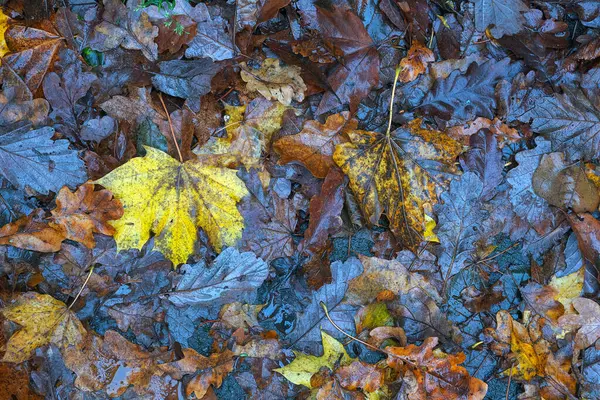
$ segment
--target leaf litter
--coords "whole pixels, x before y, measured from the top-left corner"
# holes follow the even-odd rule
[[[600,389],[599,270],[600,262],[599,61],[600,8],[596,2],[527,2],[516,0],[441,2],[426,0],[348,2],[269,0],[210,1],[174,0],[23,1],[5,0],[0,15],[0,399],[78,398],[211,399],[345,398],[350,399],[593,399]]]

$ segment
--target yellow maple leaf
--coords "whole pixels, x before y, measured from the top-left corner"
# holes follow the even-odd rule
[[[334,370],[336,365],[342,366],[350,364],[353,360],[347,353],[343,345],[338,341],[323,331],[321,331],[322,342],[323,346],[323,356],[317,356],[309,355],[295,351],[296,358],[289,364],[281,368],[273,370],[279,373],[292,383],[305,386],[312,389],[310,381],[312,376],[324,367]]]
[[[5,55],[10,52],[5,39],[5,33],[8,28],[8,22],[9,18],[4,13],[2,9],[0,9],[0,60]]]
[[[559,278],[555,276],[553,276],[549,284],[549,286],[555,289],[557,293],[554,298],[564,305],[565,314],[570,314],[575,312],[572,306],[572,301],[580,296],[583,289],[585,274],[585,268],[582,267],[577,271]]]
[[[52,343],[61,348],[78,345],[82,340],[86,332],[82,325],[73,312],[68,309],[64,303],[48,295],[29,292],[21,295],[14,304],[10,305],[2,310],[4,317],[22,326],[20,330],[10,337],[6,345],[6,353],[1,361],[19,363],[28,360],[36,348]]]
[[[390,223],[390,227],[395,236],[409,247],[416,247],[426,234],[432,239],[427,229],[427,222],[423,208],[424,203],[435,203],[437,198],[436,189],[442,182],[443,178],[435,176],[441,172],[456,172],[453,164],[455,159],[462,150],[462,146],[442,132],[420,128],[421,120],[414,120],[407,129],[401,128],[392,133],[384,134],[359,130],[349,130],[345,132],[351,141],[337,145],[333,158],[335,162],[350,178],[350,186],[357,198],[362,211],[370,225],[377,225],[382,214],[386,215]]]
[[[114,236],[119,250],[136,248],[140,250],[150,237],[152,231],[155,235],[155,247],[176,265],[187,262],[188,257],[192,254],[197,235],[197,227],[203,228],[217,252],[224,247],[234,245],[241,236],[244,225],[244,221],[236,206],[237,202],[248,193],[244,184],[236,175],[236,170],[211,165],[198,158],[181,163],[162,151],[145,146],[147,152],[145,156],[132,159],[95,182],[109,189],[123,204],[124,214],[121,219],[111,222],[116,231]]]

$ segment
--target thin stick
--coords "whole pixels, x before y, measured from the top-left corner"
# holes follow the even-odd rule
[[[175,135],[171,119],[163,99],[162,95],[159,91],[158,95],[162,105],[167,117],[172,137],[181,163],[183,163],[184,162],[180,148]]]
[[[89,281],[93,272],[94,268],[95,267],[91,266],[87,277],[83,284],[78,293],[72,302],[68,307],[67,310],[70,310],[75,303],[78,299]]]

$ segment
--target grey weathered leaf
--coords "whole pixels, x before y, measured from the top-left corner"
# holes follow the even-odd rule
[[[450,189],[441,195],[442,204],[436,205],[435,210],[438,217],[438,229],[437,234],[440,241],[442,250],[438,260],[445,281],[460,271],[468,264],[475,248],[475,243],[483,235],[481,223],[488,217],[488,212],[482,208],[483,184],[480,178],[474,172],[467,172],[450,183]]]
[[[512,63],[508,57],[500,61],[490,60],[480,65],[474,62],[470,64],[466,72],[462,74],[460,70],[453,71],[447,78],[438,78],[435,82],[420,106],[426,114],[438,117],[447,120],[453,119],[457,121],[464,122],[480,117],[493,118],[497,103],[495,89],[496,84],[502,79],[511,79],[520,69],[519,63]]]
[[[197,31],[196,35],[188,45],[185,54],[187,58],[202,57],[208,57],[215,61],[219,61],[233,58],[238,49],[232,41],[231,35],[227,31],[226,26],[226,22],[221,16],[211,17],[205,4],[201,3],[194,8],[192,17],[197,24]]]
[[[158,45],[154,42],[154,38],[158,37],[159,29],[150,23],[147,13],[140,11],[136,11],[138,4],[137,0],[129,0],[127,6],[122,3],[121,0],[104,0],[104,11],[102,17],[102,22],[95,27],[95,35],[90,42],[90,46],[95,50],[103,52],[114,49],[120,46],[126,49],[135,50],[139,50],[143,53],[145,57],[151,61],[156,61],[158,57]]]
[[[73,188],[86,181],[87,177],[83,161],[77,157],[77,151],[69,149],[69,141],[63,139],[54,141],[51,139],[55,132],[53,128],[47,127],[31,130],[27,125],[13,130],[0,135],[0,173],[17,188],[22,189],[28,186],[43,194],[47,194],[50,190],[57,192],[65,185]]]
[[[461,165],[465,171],[470,171],[476,173],[480,178],[484,185],[482,196],[483,200],[489,200],[493,195],[497,187],[503,180],[502,172],[503,168],[502,154],[498,147],[497,141],[493,133],[486,129],[481,131],[470,137],[470,148],[460,159]]]
[[[115,122],[113,118],[109,116],[105,116],[92,119],[85,122],[81,130],[80,137],[85,140],[100,142],[114,132],[115,128]]]
[[[233,247],[224,250],[214,261],[210,268],[202,261],[194,265],[184,265],[181,269],[184,274],[183,278],[178,284],[175,290],[167,295],[169,301],[178,306],[183,306],[193,304],[205,304],[214,307],[233,301],[242,301],[266,279],[268,274],[268,265],[262,260],[250,252],[241,253]]]
[[[510,200],[514,207],[514,211],[519,217],[524,219],[533,225],[541,222],[553,220],[553,216],[547,202],[535,193],[531,184],[533,176],[543,155],[551,152],[551,143],[541,138],[537,138],[536,141],[537,146],[533,149],[520,152],[516,156],[516,160],[519,165],[507,173],[507,181],[511,186],[509,193]]]
[[[582,92],[578,91],[568,94],[557,94],[551,97],[546,97],[537,101],[532,111],[534,118],[531,125],[533,131],[539,133],[551,142],[554,151],[564,151],[571,160],[576,160],[582,158],[588,160],[600,157],[600,112]]]
[[[169,95],[185,99],[192,98],[198,98],[209,92],[211,88],[211,80],[218,70],[218,66],[207,58],[196,60],[177,60],[167,61],[159,63],[160,72],[152,77],[152,84],[159,90]]]
[[[528,10],[527,6],[520,0],[472,0],[474,4],[475,18],[475,26],[478,31],[483,32],[489,27],[493,26],[490,30],[492,34],[495,38],[499,38],[505,35],[513,35],[522,30],[525,20],[522,13]]]
[[[343,263],[338,261],[331,264],[332,283],[324,285],[317,291],[313,293],[303,312],[297,314],[295,329],[285,338],[290,342],[289,346],[295,349],[301,350],[309,348],[319,348],[321,344],[320,330],[323,330],[337,338],[341,337],[339,331],[333,327],[326,317],[319,302],[323,302],[327,307],[332,320],[346,332],[351,334],[355,331],[354,320],[354,315],[358,307],[343,302],[344,297],[350,280],[358,276],[364,270],[359,260],[352,258]]]

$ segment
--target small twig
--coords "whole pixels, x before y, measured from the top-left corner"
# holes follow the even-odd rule
[[[164,110],[166,114],[170,129],[171,134],[178,154],[181,163],[183,163],[184,162],[182,154],[178,143],[175,135],[174,130],[170,116],[163,99],[162,95],[159,91],[158,95]]]
[[[513,374],[514,366],[514,361],[511,365],[511,368],[508,382],[506,391],[506,395],[505,396],[506,400],[510,399],[509,398],[509,392],[511,384]]]
[[[70,310],[78,299],[89,281],[93,272],[94,268],[95,267],[91,266],[87,277],[83,284],[78,293],[72,302],[68,307],[67,310]]]

